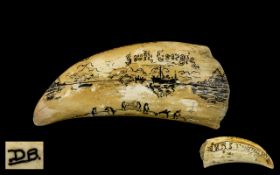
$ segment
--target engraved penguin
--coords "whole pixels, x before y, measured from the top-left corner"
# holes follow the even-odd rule
[[[91,112],[92,116],[95,116],[97,113],[97,108],[95,107],[93,107]]]
[[[143,112],[143,113],[147,114],[149,111],[149,104],[147,103],[145,103],[143,109],[144,107]]]
[[[178,119],[181,115],[181,110],[177,110],[173,115],[173,119]]]

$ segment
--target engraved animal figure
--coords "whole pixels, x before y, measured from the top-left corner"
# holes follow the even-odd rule
[[[169,113],[172,112],[166,109],[158,113],[158,115],[163,114],[167,115],[166,116],[167,119],[169,115]]]
[[[117,110],[115,110],[111,107],[107,107],[109,106],[105,107],[104,112],[107,112],[109,116],[110,115],[114,115],[116,111]]]
[[[127,110],[134,110],[141,111],[141,106],[142,106],[140,102],[138,101],[133,101],[129,102],[123,101],[121,105],[122,109],[122,110],[126,111]]]
[[[96,107],[93,107],[92,110],[91,114],[92,112],[92,116],[95,116],[97,114],[97,110]]]
[[[147,114],[149,111],[149,104],[147,103],[145,103],[143,109],[143,113]]]
[[[178,119],[181,115],[181,110],[177,110],[173,115],[173,119]]]

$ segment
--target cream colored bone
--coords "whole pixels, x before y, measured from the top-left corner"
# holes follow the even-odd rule
[[[265,150],[257,144],[251,141],[244,139],[236,137],[217,137],[215,138],[207,139],[203,144],[200,149],[200,155],[203,161],[204,168],[215,165],[229,163],[248,163],[261,165],[273,169],[274,165],[272,160]]]
[[[148,117],[166,119],[193,123],[210,127],[215,129],[219,128],[221,122],[228,108],[229,88],[226,76],[221,66],[213,57],[208,47],[204,46],[177,42],[150,42],[152,43],[135,44],[114,49],[94,55],[75,64],[58,77],[44,94],[38,103],[34,112],[34,123],[41,126],[62,120],[81,117],[132,116]]]

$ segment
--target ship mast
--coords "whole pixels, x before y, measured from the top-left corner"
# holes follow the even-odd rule
[[[161,65],[160,68],[160,79],[162,79],[162,74]]]

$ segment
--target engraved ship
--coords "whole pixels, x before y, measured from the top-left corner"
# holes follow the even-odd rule
[[[162,71],[161,65],[159,68],[159,76],[155,77],[157,76],[153,76],[152,78],[152,82],[154,83],[165,84],[175,84],[177,82],[177,78],[176,71],[175,72],[174,78],[172,77],[173,78],[169,78],[165,76],[164,75]]]

